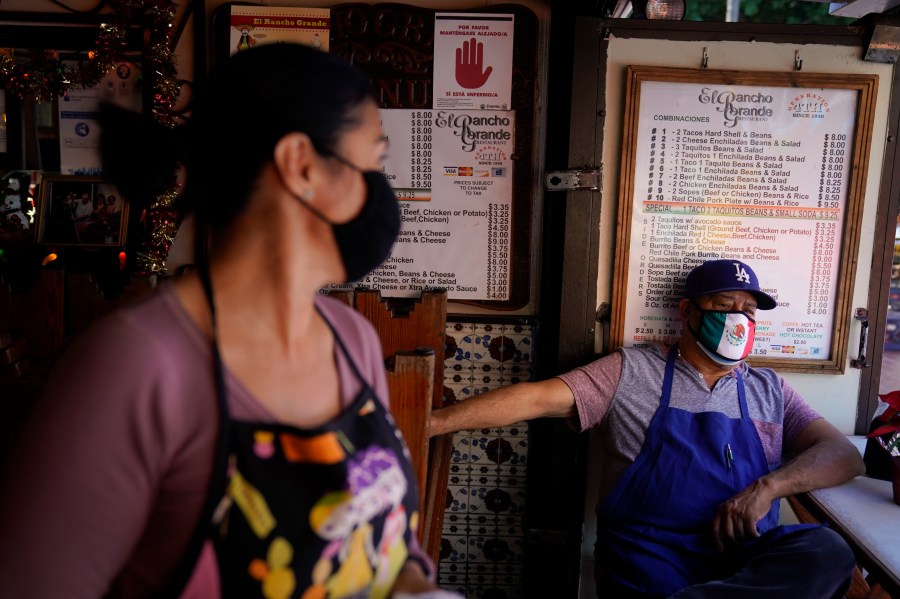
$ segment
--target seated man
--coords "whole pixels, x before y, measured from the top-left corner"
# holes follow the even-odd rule
[[[757,277],[750,267],[736,260],[716,260],[701,264],[689,273],[679,307],[683,334],[674,346],[621,350],[553,379],[501,388],[432,413],[432,435],[466,429],[492,428],[542,416],[576,417],[582,431],[598,425],[602,435],[603,468],[601,473],[596,556],[598,595],[605,597],[752,598],[819,599],[842,596],[849,584],[855,558],[846,543],[830,529],[808,525],[778,526],[779,498],[842,483],[865,471],[859,452],[838,430],[818,415],[774,370],[752,368],[743,362],[752,349],[755,311],[776,308],[776,301],[760,289]]]

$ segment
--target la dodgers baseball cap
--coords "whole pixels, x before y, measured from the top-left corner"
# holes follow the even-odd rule
[[[737,260],[721,259],[704,262],[691,270],[686,279],[685,286],[685,296],[689,298],[726,291],[734,291],[738,290],[750,293],[757,299],[757,308],[763,310],[774,309],[777,305],[776,300],[760,289],[758,278],[752,269],[744,263]]]

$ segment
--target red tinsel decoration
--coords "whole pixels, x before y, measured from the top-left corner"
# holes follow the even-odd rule
[[[175,3],[170,0],[110,0],[109,21],[102,24],[93,48],[74,69],[61,63],[56,50],[37,50],[32,53],[30,63],[19,62],[9,51],[0,55],[0,85],[8,92],[32,103],[44,103],[64,94],[73,87],[89,88],[95,85],[122,60],[125,50],[125,33],[129,26],[141,23],[150,34],[150,51],[145,58],[152,73],[156,91],[152,108],[153,115],[163,124],[175,125],[173,107],[181,90],[170,41],[175,15]]]
[[[109,21],[102,24],[93,48],[74,69],[60,62],[55,50],[35,50],[30,57],[30,62],[17,61],[10,51],[0,52],[0,87],[26,101],[33,103],[45,103],[65,94],[74,87],[86,88],[95,86],[123,59],[126,47],[126,31],[130,26],[141,25],[149,34],[149,52],[144,57],[144,64],[150,73],[146,78],[154,87],[151,111],[157,121],[172,128],[179,121],[174,107],[181,91],[172,49],[172,36],[176,5],[172,0],[109,0]],[[175,235],[175,224],[177,216],[171,208],[178,190],[171,190],[158,198],[147,211],[144,221],[147,233],[142,244],[144,250],[137,253],[141,273],[152,274],[164,272],[167,254]]]

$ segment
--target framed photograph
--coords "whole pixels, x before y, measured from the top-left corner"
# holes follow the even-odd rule
[[[102,178],[61,175],[45,175],[41,184],[39,218],[37,242],[46,245],[64,246],[68,245],[94,247],[124,246],[126,239],[128,216],[128,205],[115,186]]]

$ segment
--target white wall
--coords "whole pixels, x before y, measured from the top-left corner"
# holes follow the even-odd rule
[[[752,42],[675,42],[663,40],[610,39],[607,67],[607,114],[602,152],[603,174],[603,194],[601,210],[601,256],[609,256],[609,260],[601,261],[597,280],[598,302],[611,302],[612,261],[620,169],[625,70],[627,65],[648,65],[665,67],[700,68],[703,49],[707,49],[710,69],[793,71],[795,52],[799,50],[804,73],[863,73],[880,75],[869,163],[857,269],[853,290],[852,308],[868,306],[867,299],[877,203],[883,159],[890,86],[893,66],[861,61],[862,49],[842,46],[783,44]],[[793,386],[828,420],[846,434],[852,434],[855,424],[860,371],[848,367],[843,375],[785,373],[784,378]],[[858,345],[860,326],[854,321],[848,324],[848,363]]]

